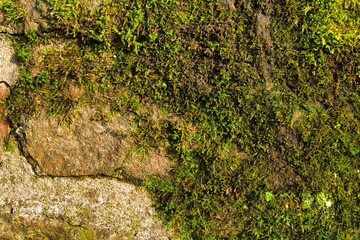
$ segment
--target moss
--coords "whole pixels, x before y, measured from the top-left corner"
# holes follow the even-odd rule
[[[50,21],[60,30],[47,34],[36,32],[19,39],[16,44],[22,65],[21,76],[7,103],[12,126],[19,126],[39,109],[44,108],[51,114],[61,114],[69,118],[79,105],[110,106],[110,112],[128,112],[141,130],[135,134],[141,150],[150,147],[164,148],[178,164],[170,178],[162,179],[155,177],[146,180],[145,184],[156,199],[155,205],[166,224],[176,230],[182,239],[270,238],[347,238],[358,235],[360,220],[355,213],[359,210],[359,144],[360,140],[359,91],[359,44],[357,32],[360,28],[358,4],[353,1],[283,1],[271,4],[266,1],[259,1],[249,4],[238,2],[234,11],[225,7],[217,1],[105,1],[98,9],[85,11],[86,2],[80,1],[48,1],[52,13]],[[148,111],[150,105],[163,112],[164,117],[154,116]],[[64,43],[56,46],[53,39],[61,39]],[[56,47],[44,49],[48,44]]]
[[[9,135],[9,136],[6,137],[3,144],[3,150],[6,152],[15,153],[15,152],[17,149],[17,143],[14,137]]]
[[[81,229],[78,234],[78,235],[76,239],[79,240],[80,240],[97,239],[96,234],[97,233],[93,230],[85,229]]]
[[[7,23],[10,23],[21,24],[24,20],[26,16],[26,13],[24,7],[18,2],[20,1],[12,0],[2,0],[0,3],[0,7],[5,13],[6,19],[5,19]]]

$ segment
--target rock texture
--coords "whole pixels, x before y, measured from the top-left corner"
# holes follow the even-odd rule
[[[9,41],[5,38],[0,36],[0,81],[1,83],[5,83],[10,86],[14,85],[19,75],[18,67],[16,63],[16,56],[15,51],[11,46]]]
[[[131,150],[134,145],[134,141],[130,134],[134,129],[127,118],[120,115],[114,116],[111,122],[103,123],[90,120],[95,116],[96,112],[90,108],[83,108],[78,111],[75,122],[69,126],[62,123],[60,118],[49,118],[42,114],[30,120],[27,125],[18,131],[21,139],[22,150],[32,164],[37,174],[41,175],[60,176],[97,176],[101,175],[139,179],[143,179],[147,176],[151,175],[166,176],[173,166],[172,161],[167,157],[158,153],[153,149],[150,149],[147,154],[131,154]]]
[[[0,36],[0,146],[2,145],[3,139],[7,136],[10,131],[10,127],[6,120],[6,115],[7,109],[5,105],[6,98],[10,95],[10,86],[15,85],[18,75],[18,67],[15,61],[15,52],[6,38]],[[1,153],[1,147],[0,149],[0,155]]]
[[[130,124],[128,116],[117,115],[109,122],[95,121],[97,112],[90,107],[78,109],[72,124],[65,124],[60,117],[48,117],[43,111],[29,120],[24,120],[22,127],[15,129],[21,152],[16,147],[13,141],[6,150],[14,150],[16,153],[2,152],[3,139],[15,141],[9,134],[11,129],[7,121],[7,110],[5,102],[11,92],[16,86],[16,82],[19,76],[19,67],[16,62],[16,54],[11,44],[11,38],[19,37],[31,31],[51,32],[60,26],[52,26],[50,20],[52,16],[48,4],[42,0],[20,0],[16,2],[16,11],[6,16],[4,11],[0,9],[0,189],[0,239],[149,239],[168,239],[167,234],[151,205],[151,201],[146,192],[139,184],[148,175],[166,176],[173,166],[172,161],[166,156],[150,148],[144,155],[132,151],[135,141],[131,134],[136,128]],[[102,3],[102,0],[90,1],[80,1],[88,10],[82,14],[93,14]],[[38,51],[50,48],[62,49],[63,40],[55,39],[44,46],[40,46]],[[70,85],[69,90],[70,98],[76,102],[82,90]],[[35,72],[38,66],[33,66]]]
[[[2,151],[1,148],[1,147],[3,143],[3,139],[8,135],[10,131],[10,127],[6,120],[6,119],[3,115],[5,111],[6,113],[6,108],[0,105],[0,156]]]
[[[8,137],[11,129],[7,121],[7,110],[4,103],[16,84],[19,73],[19,67],[16,62],[16,54],[11,45],[11,37],[17,37],[31,30],[51,31],[52,27],[45,21],[49,16],[48,7],[42,0],[20,1],[20,6],[26,14],[22,16],[19,11],[19,24],[7,22],[3,10],[0,11],[0,189],[0,239],[146,239],[168,239],[167,234],[159,220],[154,216],[155,212],[151,205],[151,201],[143,188],[129,183],[136,183],[150,175],[166,176],[173,165],[169,158],[150,149],[146,155],[130,154],[134,141],[130,134],[134,129],[127,118],[119,115],[114,117],[111,122],[105,123],[93,120],[95,113],[91,108],[81,108],[73,124],[67,125],[62,123],[61,118],[51,118],[42,113],[26,122],[17,131],[22,152],[26,157],[20,155],[17,148],[14,153],[2,152],[3,138]],[[92,1],[89,7],[93,11],[100,5],[102,1]],[[70,89],[72,93],[77,94],[76,89]],[[8,149],[16,148],[14,144]]]
[[[4,153],[0,159],[0,184],[2,191],[0,191],[0,239],[168,239],[160,221],[153,216],[155,212],[150,206],[151,202],[145,191],[141,188],[109,178],[53,178],[36,176],[25,159],[17,153]]]

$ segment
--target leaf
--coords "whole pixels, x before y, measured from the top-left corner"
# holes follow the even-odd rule
[[[266,192],[265,197],[266,202],[270,202],[274,200],[274,195],[270,192]]]

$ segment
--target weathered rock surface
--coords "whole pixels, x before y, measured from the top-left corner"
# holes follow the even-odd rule
[[[131,149],[134,145],[134,141],[130,135],[134,128],[130,126],[130,122],[126,117],[119,115],[115,116],[111,122],[101,124],[100,122],[95,121],[91,121],[96,112],[89,108],[81,108],[75,122],[70,127],[60,123],[60,118],[49,118],[42,114],[32,119],[28,122],[27,126],[18,131],[22,139],[21,143],[23,151],[33,166],[37,174],[41,175],[60,176],[92,176],[101,175],[142,179],[150,175],[166,176],[173,166],[172,161],[167,157],[158,153],[153,149],[150,149],[147,154],[131,154]]]
[[[8,40],[3,37],[0,36],[0,82],[6,83],[7,84],[11,86],[15,84],[17,79],[19,75],[18,66],[17,66],[15,57],[16,57],[15,51],[11,46]]]
[[[0,83],[0,103],[4,102],[10,93],[10,89],[9,88],[6,84],[7,83]]]
[[[153,217],[154,211],[150,205],[151,203],[145,191],[141,188],[109,178],[53,178],[36,176],[25,159],[17,153],[13,154],[5,153],[0,158],[0,204],[0,239],[134,239],[168,239],[160,221]]]
[[[10,131],[10,127],[6,119],[7,107],[6,109],[5,102],[6,98],[10,95],[10,90],[9,86],[15,84],[18,73],[17,65],[14,62],[14,55],[15,55],[14,51],[6,39],[0,37],[0,147],[2,144],[4,139]],[[0,149],[0,155],[1,153],[1,147]]]
[[[0,156],[2,151],[1,147],[3,143],[3,139],[7,136],[10,131],[10,127],[7,121],[6,120],[5,116],[3,116],[6,111],[6,108],[0,104]]]

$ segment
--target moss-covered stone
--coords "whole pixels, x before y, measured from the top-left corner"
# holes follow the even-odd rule
[[[59,1],[47,0],[47,19],[53,31],[44,31],[34,28],[14,41],[22,67],[18,83],[7,100],[8,118],[13,128],[23,127],[40,112],[58,116],[69,122],[77,120],[73,116],[76,111],[86,105],[103,111],[98,120],[110,122],[118,114],[129,117],[137,130],[133,134],[136,152],[149,154],[151,149],[168,154],[177,164],[169,178],[150,177],[144,182],[156,199],[156,206],[165,222],[184,239],[311,238],[358,238],[359,223],[356,213],[359,209],[359,156],[360,152],[359,49],[360,8],[356,1],[324,0],[250,1],[181,1],[169,0],[96,2],[94,9],[87,1]],[[15,20],[11,14],[21,1],[9,0],[6,11],[15,24],[27,26],[28,19],[22,17]],[[45,47],[60,40],[68,43],[52,50]]]

